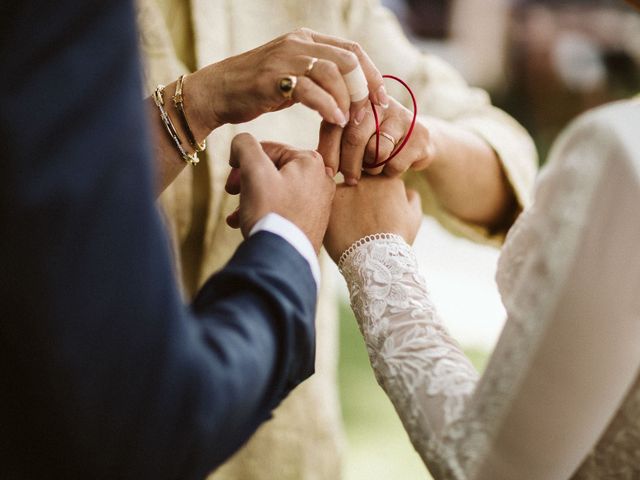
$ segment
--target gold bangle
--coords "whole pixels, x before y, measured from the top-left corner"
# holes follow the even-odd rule
[[[183,86],[186,74],[182,74],[177,80],[175,92],[173,97],[173,101],[176,109],[179,113],[182,125],[185,131],[190,144],[196,152],[203,152],[206,148],[206,139],[199,145],[196,140],[187,118],[184,105]]]
[[[190,154],[185,150],[174,126],[169,116],[164,107],[164,93],[165,85],[158,85],[153,94],[154,101],[159,110],[162,121],[166,131],[171,139],[172,139],[182,158],[185,162],[191,165],[196,165],[199,161],[199,159],[196,152]]]

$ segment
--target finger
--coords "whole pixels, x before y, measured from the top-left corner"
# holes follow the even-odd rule
[[[369,90],[367,77],[361,65],[357,55],[353,52],[343,48],[328,44],[311,41],[298,40],[294,40],[291,44],[296,52],[307,55],[315,56],[320,59],[328,60],[336,64],[350,94],[351,108],[351,112],[359,112],[367,103],[368,98],[371,97]],[[380,84],[382,84],[382,78],[380,75]]]
[[[233,195],[239,194],[241,190],[240,171],[238,168],[232,168],[229,174],[225,184],[225,191],[230,194]]]
[[[383,172],[384,166],[379,166],[381,167],[371,168],[364,168],[363,166],[363,171],[368,175],[375,176],[379,175]]]
[[[260,144],[253,136],[248,133],[240,133],[233,138],[231,143],[230,152],[229,163],[232,168],[241,168],[243,163],[248,163],[257,162],[262,157],[264,157],[264,153]]]
[[[272,161],[275,166],[278,170],[284,166],[285,164],[294,159],[294,153],[301,151],[301,150],[290,145],[278,142],[266,141],[261,141],[261,145],[264,152]]]
[[[401,119],[397,116],[393,116],[385,119],[380,126],[380,135],[378,141],[378,154],[376,159],[376,136],[374,132],[368,143],[363,160],[365,169],[369,165],[374,165],[387,160],[401,142],[405,133],[406,127]],[[398,175],[408,168],[400,158],[396,157],[386,165],[394,163],[393,171]],[[372,175],[372,171],[380,173],[385,165],[373,169],[365,170]],[[397,171],[402,169],[402,172]]]
[[[352,185],[356,185],[361,175],[363,158],[367,144],[372,134],[375,130],[375,125],[371,111],[371,107],[368,107],[367,113],[361,123],[356,125],[352,122],[348,124],[343,133],[341,141],[340,164],[340,170],[343,174],[345,178],[345,183]]]
[[[342,126],[346,125],[347,119],[344,113],[339,107],[334,97],[318,85],[311,79],[301,75],[298,79],[297,84],[293,92],[293,99],[318,112],[325,121]]]
[[[262,181],[266,181],[268,176],[277,171],[273,163],[263,150],[261,145],[254,137],[247,133],[242,133],[235,136],[231,143],[230,156],[230,165],[234,168],[238,168],[240,173],[240,182],[242,186],[247,182],[253,183]]]
[[[240,228],[240,220],[239,207],[237,207],[233,212],[226,217],[226,222],[229,227],[236,229]]]
[[[343,112],[348,122],[349,111],[351,102],[349,92],[338,66],[332,61],[322,59],[318,59],[313,65],[311,70],[304,74],[311,79],[331,95],[335,99],[338,106]],[[307,66],[311,64],[312,58],[307,56],[308,60]]]
[[[319,33],[308,29],[304,29],[307,34],[316,42],[334,46],[351,52],[355,54],[364,72],[369,89],[371,100],[376,104],[384,108],[387,108],[389,101],[383,81],[382,75],[364,49],[356,42],[346,40],[333,36]]]
[[[320,126],[318,147],[317,149],[324,159],[325,166],[331,170],[331,178],[339,171],[340,160],[341,138],[344,130],[338,126],[323,121]]]

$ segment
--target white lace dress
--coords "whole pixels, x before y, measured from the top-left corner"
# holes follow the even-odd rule
[[[557,143],[539,181],[534,206],[520,218],[509,234],[500,260],[497,281],[509,318],[484,375],[480,378],[437,314],[411,248],[398,236],[382,234],[360,240],[344,253],[338,265],[349,286],[352,307],[358,320],[377,380],[391,399],[415,447],[435,479],[539,480],[568,479],[640,479],[640,212],[640,104],[625,101],[593,112],[574,123]]]

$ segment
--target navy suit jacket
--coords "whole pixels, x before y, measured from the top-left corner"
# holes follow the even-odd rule
[[[96,479],[201,479],[242,445],[286,394],[313,371],[316,288],[308,263],[285,240],[267,232],[258,233],[242,244],[228,265],[206,283],[190,308],[183,304],[173,280],[168,243],[153,201],[150,147],[144,113],[132,6],[128,0],[76,0],[44,1],[20,0],[0,3],[0,477],[4,479],[69,478]]]

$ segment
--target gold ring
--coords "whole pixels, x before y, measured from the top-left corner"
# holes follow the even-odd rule
[[[293,95],[294,90],[297,84],[297,77],[292,75],[283,77],[279,80],[278,84],[278,88],[284,98],[291,99]]]
[[[381,131],[380,133],[380,137],[381,136],[392,142],[394,146],[397,144],[397,140],[391,135],[385,132]]]
[[[312,57],[304,73],[305,76],[309,76],[315,65],[318,61],[318,58],[316,57]]]

